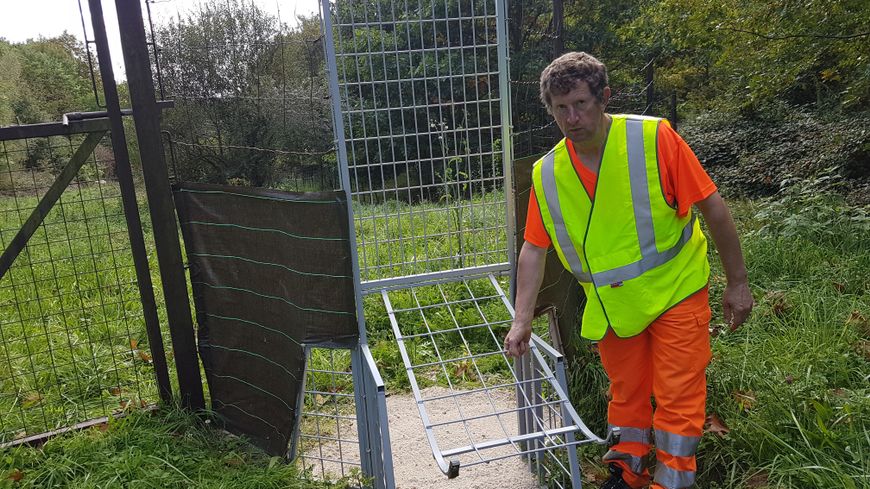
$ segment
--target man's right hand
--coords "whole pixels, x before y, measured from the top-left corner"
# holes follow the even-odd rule
[[[515,320],[510,330],[505,338],[504,345],[507,355],[513,357],[520,357],[528,351],[532,331],[531,324],[521,325]]]
[[[547,252],[546,248],[538,247],[526,241],[521,249],[517,264],[516,296],[514,321],[510,330],[505,338],[504,347],[508,355],[514,357],[519,357],[528,351],[532,331],[531,324],[533,318],[536,299],[543,278]]]

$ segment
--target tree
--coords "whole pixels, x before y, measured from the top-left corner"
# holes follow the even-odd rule
[[[15,105],[21,97],[22,86],[20,82],[21,70],[21,63],[16,49],[6,41],[0,39],[0,125],[8,125],[15,122]]]
[[[16,53],[20,69],[18,78],[19,96],[13,103],[16,118],[19,123],[32,123],[58,120],[66,112],[97,110],[98,106],[94,97],[84,45],[70,34],[66,33],[54,38],[41,38],[12,46]],[[96,81],[99,87],[100,81],[97,76]]]
[[[319,21],[315,18],[302,18],[298,29],[290,30],[253,4],[220,3],[200,5],[184,19],[174,19],[158,28],[162,77],[168,96],[176,100],[176,108],[165,115],[166,125],[179,149],[178,170],[181,178],[225,183],[230,181],[261,186],[279,185],[299,168],[313,162],[323,165],[322,155],[331,145],[331,126],[324,94],[326,86],[314,40],[319,36]]]
[[[713,3],[694,0],[661,0],[648,3],[636,19],[619,29],[622,39],[637,45],[657,46],[658,64],[664,82],[683,92],[697,108],[757,108],[777,100],[793,104],[813,104],[820,108],[839,107],[861,109],[870,101],[870,4],[860,0],[810,0],[800,3],[781,0],[772,2],[755,0],[747,1],[728,0]]]

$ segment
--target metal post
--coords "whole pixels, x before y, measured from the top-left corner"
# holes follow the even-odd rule
[[[571,480],[573,489],[581,489],[582,485],[581,471],[577,455],[577,449],[575,444],[576,438],[574,432],[566,433],[569,464],[571,475]],[[568,386],[564,358],[560,356],[555,360],[556,364],[554,369],[556,374],[557,382],[565,392],[568,392]],[[563,426],[568,425],[572,422],[571,418],[571,414],[566,404],[563,404],[561,410]]]
[[[186,408],[196,410],[203,409],[205,405],[195,339],[173,200],[160,135],[160,114],[156,101],[140,1],[115,0],[118,15],[120,35],[140,152],[159,265],[181,394],[181,404]]]
[[[333,35],[329,0],[321,0],[321,11],[329,88],[329,94],[333,101],[331,105],[336,148],[338,153],[339,173],[341,187],[345,194],[348,208],[349,241],[354,283],[354,288],[360,344],[367,344],[361,285],[361,280],[353,207],[347,152],[344,141],[344,120],[338,102],[340,98],[335,50],[333,44]],[[352,351],[352,365],[360,456],[363,472],[368,476],[373,476],[371,457],[371,440],[369,436],[367,420],[366,397],[364,363],[359,346]]]
[[[338,82],[337,65],[333,37],[332,24],[329,18],[330,12],[329,0],[321,0],[321,13],[323,26],[324,44],[326,54],[327,70],[330,98],[334,101],[331,105],[336,149],[338,154],[339,176],[342,189],[345,193],[348,209],[348,218],[350,249],[350,255],[352,263],[360,342],[367,345],[367,339],[362,298],[361,280],[355,224],[353,210],[353,201],[348,164],[347,150],[345,146],[343,114],[337,101],[341,100]]]
[[[506,198],[507,253],[511,271],[516,267],[516,252],[514,235],[516,231],[515,220],[515,197],[512,191],[512,161],[513,157],[512,138],[512,116],[509,56],[507,37],[507,26],[508,18],[507,0],[496,0],[496,13],[497,25],[500,115],[502,120],[501,128],[502,148],[502,159],[504,178],[504,190]],[[512,274],[510,288],[512,298],[515,292],[515,274]]]
[[[563,54],[564,50],[563,25],[564,23],[564,6],[562,0],[553,0],[553,18],[554,36],[553,43],[554,49],[554,58]]]
[[[654,101],[654,64],[653,66],[654,59],[650,59],[645,68],[646,98],[646,105],[643,114],[648,115],[651,113]]]
[[[142,304],[145,326],[148,337],[160,399],[165,403],[172,402],[172,391],[157,311],[140,217],[139,213],[119,99],[113,71],[102,8],[100,0],[88,0],[90,9],[107,111],[111,127],[111,136],[116,167],[115,171],[119,184],[140,296]]]

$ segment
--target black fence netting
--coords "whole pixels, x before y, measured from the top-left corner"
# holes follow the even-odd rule
[[[186,249],[198,325],[198,344],[208,383],[212,407],[229,431],[244,435],[271,454],[284,455],[295,426],[297,404],[303,384],[305,358],[303,344],[348,348],[357,342],[358,335],[346,199],[340,192],[294,193],[261,189],[199,184],[176,184],[174,193]]]

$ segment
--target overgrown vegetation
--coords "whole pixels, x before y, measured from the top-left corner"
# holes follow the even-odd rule
[[[100,488],[113,487],[233,489],[254,488],[310,489],[330,487],[349,487],[345,481],[317,482],[305,477],[292,465],[288,465],[279,457],[270,457],[256,449],[242,439],[230,436],[213,429],[201,419],[180,410],[165,406],[160,412],[131,411],[127,416],[86,430],[75,435],[63,436],[52,439],[39,448],[16,448],[4,451],[0,457],[0,487],[33,488]]]
[[[776,203],[784,190],[791,192],[791,186],[806,193],[837,193],[845,196],[847,202],[854,204],[870,204],[870,114],[822,114],[783,105],[774,110],[734,115],[709,113],[697,118],[681,127],[681,132],[713,179],[729,197],[760,197],[777,196],[768,203]]]
[[[699,453],[699,488],[870,488],[870,438],[868,434],[870,414],[870,278],[870,208],[846,205],[840,196],[818,193],[811,181],[775,199],[739,202],[732,206],[743,240],[752,288],[758,304],[749,321],[735,333],[727,333],[718,307],[725,279],[715,255],[710,258],[714,267],[711,284],[714,319],[713,359],[708,370],[708,428]],[[607,381],[594,352],[582,347],[571,372],[572,390],[577,409],[600,430],[604,429]]]

